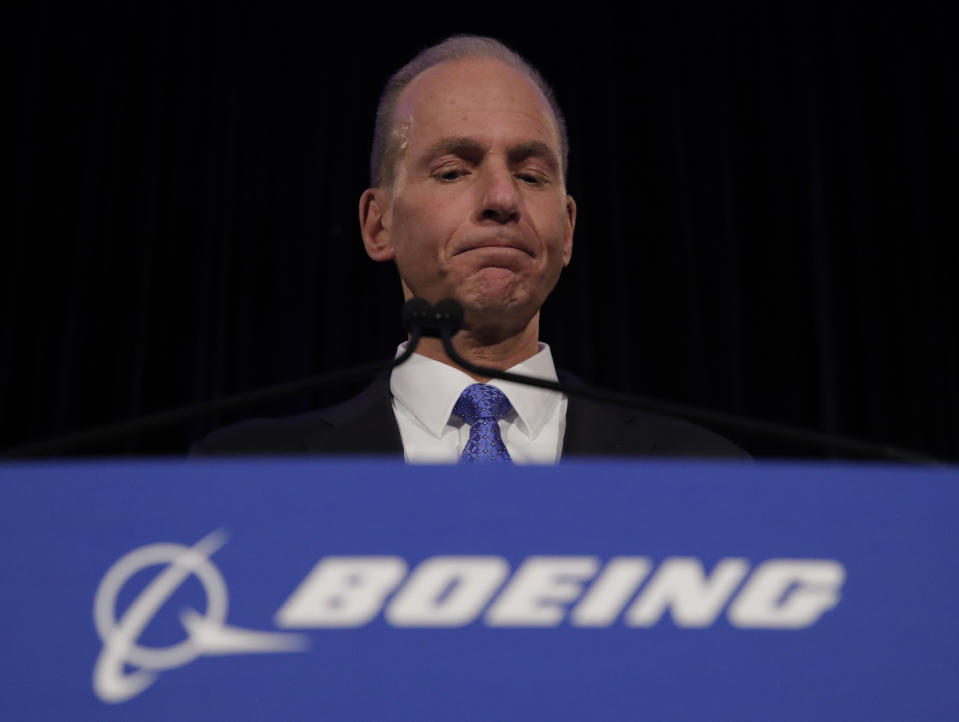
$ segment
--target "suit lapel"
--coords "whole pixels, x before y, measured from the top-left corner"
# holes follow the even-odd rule
[[[563,457],[596,454],[615,454],[620,451],[622,444],[623,430],[628,421],[613,410],[605,408],[597,404],[571,396],[568,401],[566,419],[566,427],[563,446]]]
[[[403,457],[404,450],[392,405],[392,397],[389,391],[389,376],[384,374],[378,378],[359,395],[339,405],[323,411],[318,421],[303,437],[307,452],[313,453],[364,454],[385,454]],[[571,396],[568,400],[563,448],[563,457],[587,455],[642,455],[652,452],[652,438],[643,434],[637,437],[635,421],[638,413],[628,409],[600,404]],[[560,379],[565,383],[582,384],[577,378],[559,371]]]
[[[322,418],[322,423],[304,434],[304,442],[308,451],[314,453],[365,454],[385,454],[403,456],[403,447],[392,406],[392,397],[389,391],[389,376],[384,374],[376,378],[373,383],[357,396],[324,412]]]
[[[653,446],[652,438],[644,434],[637,434],[635,422],[639,414],[631,409],[601,404],[569,395],[566,416],[566,424],[562,457],[589,455],[645,455],[651,453]],[[572,386],[583,386],[581,379],[560,370],[558,374],[561,381]]]

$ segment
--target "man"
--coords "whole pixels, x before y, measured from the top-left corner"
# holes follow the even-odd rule
[[[545,81],[523,59],[494,39],[460,36],[423,51],[390,79],[379,104],[371,165],[371,186],[360,198],[360,228],[367,253],[374,261],[395,261],[406,298],[419,297],[432,303],[453,296],[465,307],[464,325],[453,341],[460,355],[475,364],[553,380],[558,379],[548,346],[539,342],[539,310],[571,258],[577,206],[566,190],[567,143],[564,119]],[[204,453],[231,452],[402,453],[409,462],[554,463],[562,456],[582,453],[735,456],[742,452],[710,431],[673,419],[567,399],[559,393],[471,376],[448,359],[438,339],[425,338],[410,360],[355,399],[339,406],[287,420],[249,422],[214,435],[196,449]]]

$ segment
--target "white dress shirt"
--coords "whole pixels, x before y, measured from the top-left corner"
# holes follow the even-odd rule
[[[392,371],[390,383],[394,409],[407,463],[457,464],[468,439],[470,428],[452,409],[464,389],[477,382],[465,373],[449,365],[414,353],[409,360]],[[561,393],[492,378],[488,384],[502,390],[512,405],[512,410],[499,421],[502,437],[513,461],[522,464],[553,464],[559,461],[564,436],[567,399]],[[538,353],[507,371],[557,381],[557,375],[548,345],[540,343]],[[405,350],[405,341],[397,350],[397,356]]]

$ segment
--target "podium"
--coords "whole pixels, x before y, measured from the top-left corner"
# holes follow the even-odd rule
[[[959,542],[959,470],[875,465],[573,461],[554,467],[506,467],[489,474],[468,467],[416,467],[368,459],[298,459],[32,463],[0,465],[0,540],[3,595],[0,720],[755,720],[948,719],[959,709]]]

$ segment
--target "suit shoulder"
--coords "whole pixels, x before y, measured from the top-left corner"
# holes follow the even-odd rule
[[[391,420],[392,413],[388,395],[388,385],[382,379],[378,379],[360,394],[334,406],[285,418],[260,418],[248,420],[219,429],[191,447],[189,456],[245,454],[292,454],[366,451],[365,445],[357,440],[364,437],[364,430],[384,418]]]
[[[751,459],[748,453],[729,440],[714,431],[686,420],[676,417],[637,411],[627,423],[639,435],[650,440],[650,453],[657,456],[678,457],[702,457],[706,458]]]
[[[566,438],[564,444],[565,453],[576,455],[683,457],[750,459],[748,454],[726,438],[704,427],[677,417],[614,404],[608,404],[572,397],[568,405]],[[573,385],[586,386],[583,382],[571,374],[560,372],[560,380]]]
[[[245,454],[302,453],[307,450],[306,434],[329,425],[322,411],[318,411],[286,418],[256,418],[230,425],[215,431],[205,438],[191,446],[190,456]]]

